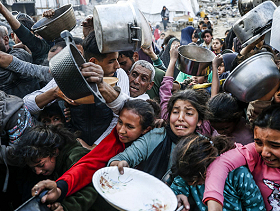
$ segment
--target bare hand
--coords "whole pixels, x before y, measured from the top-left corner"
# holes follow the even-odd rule
[[[60,98],[67,102],[67,103],[75,106],[76,106],[81,104],[77,103],[73,100],[64,95],[64,93],[58,88],[56,95]]]
[[[181,207],[183,204],[184,208],[181,210],[184,211],[189,211],[190,209],[190,207],[187,196],[186,196],[182,194],[176,196],[177,198],[178,203],[177,208]]]
[[[62,206],[59,202],[55,202],[55,203],[47,205],[51,210],[58,211],[64,211],[63,207]]]
[[[54,9],[49,9],[51,10],[48,10],[44,12],[43,13],[43,17],[50,18],[53,16],[54,16],[55,13]]]
[[[77,138],[77,141],[85,148],[89,150],[95,149],[94,148],[98,145],[94,144],[91,146],[86,143],[86,142],[79,138]]]
[[[173,45],[171,45],[170,54],[170,61],[172,59],[177,60],[178,56],[178,49],[180,45],[178,42],[177,44]]]
[[[154,53],[152,45],[148,48],[142,48],[141,46],[142,51],[152,59],[155,60],[157,59],[157,55]]]
[[[221,56],[220,54],[216,56],[212,62],[213,70],[214,68],[215,66],[216,68],[216,69],[220,66],[223,61],[223,59],[222,54]]]
[[[90,32],[94,30],[93,21],[93,16],[89,15],[91,16],[87,16],[85,20],[83,21],[81,25],[83,28],[83,32],[84,38],[87,37]]]
[[[94,83],[99,84],[103,82],[103,78],[104,74],[103,70],[101,66],[93,63],[92,62],[89,62],[82,64],[81,68],[81,72],[82,74],[88,82],[90,82]]]
[[[42,197],[41,202],[43,203],[48,202],[52,203],[56,201],[60,196],[61,195],[61,191],[57,186],[56,182],[51,180],[45,180],[41,181],[34,186],[31,191],[32,195],[32,196],[36,196],[40,194],[40,192],[44,190],[45,189],[49,189],[49,190],[46,195]]]
[[[65,106],[66,108],[64,110],[64,114],[66,121],[66,122],[70,122],[71,120],[71,114],[69,106],[65,101]]]
[[[114,161],[112,162],[111,162],[110,166],[118,166],[118,171],[119,169],[120,174],[124,174],[124,170],[123,167],[129,167],[128,163],[125,161]]]

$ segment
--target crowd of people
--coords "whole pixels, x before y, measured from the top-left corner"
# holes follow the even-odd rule
[[[27,16],[16,17],[0,2],[0,12],[7,20],[12,30],[12,37],[5,26],[0,26],[0,127],[1,137],[0,166],[0,183],[2,187],[0,209],[6,211],[13,210],[33,195],[39,195],[45,188],[50,191],[41,199],[51,210],[62,211],[117,210],[101,197],[91,183],[93,174],[100,168],[108,166],[117,166],[120,174],[124,174],[124,167],[136,168],[163,180],[176,194],[178,201],[178,208],[183,205],[183,210],[279,210],[280,162],[280,131],[279,82],[268,94],[257,100],[247,103],[241,102],[233,94],[223,92],[221,85],[235,67],[250,56],[265,51],[277,54],[271,47],[265,44],[262,37],[255,42],[237,51],[234,43],[236,39],[230,30],[225,38],[213,38],[213,26],[206,16],[197,30],[190,26],[182,30],[180,39],[172,35],[160,33],[158,25],[155,30],[155,40],[149,48],[142,48],[138,51],[124,51],[105,53],[99,51],[93,24],[93,17],[87,17],[82,23],[84,37],[73,37],[77,48],[86,61],[80,68],[82,74],[88,83],[95,83],[106,103],[97,100],[91,104],[80,104],[62,94],[50,72],[49,61],[66,46],[65,40],[59,38],[52,42],[48,42],[30,30],[35,21]],[[197,45],[212,51],[216,56],[210,65],[203,70],[203,74],[196,76],[187,75],[181,69],[178,48],[182,45]],[[168,8],[163,7],[162,17],[165,30],[168,19]],[[106,83],[106,77],[117,77],[118,81],[114,87]],[[43,13],[46,18],[52,16],[56,11],[50,10]]]

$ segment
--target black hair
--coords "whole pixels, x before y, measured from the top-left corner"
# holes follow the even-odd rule
[[[215,160],[218,155],[223,153],[235,147],[234,141],[230,139],[225,136],[218,136],[210,138],[207,138],[203,136],[194,134],[183,138],[180,141],[174,149],[172,155],[173,164],[172,167],[172,173],[174,176],[178,175],[182,177],[186,182],[189,182],[195,185],[195,183],[201,180],[205,180],[207,167]]]
[[[83,44],[84,54],[86,61],[88,61],[93,57],[100,61],[107,57],[107,54],[100,53],[97,43],[95,33],[94,31],[91,31],[88,35],[83,41]]]
[[[196,30],[193,34],[194,39],[195,38],[199,38],[199,36]]]
[[[37,163],[38,159],[57,156],[57,148],[60,152],[66,144],[75,144],[76,140],[73,134],[66,129],[61,127],[53,126],[49,126],[40,125],[26,129],[21,137],[19,143],[15,144],[15,148],[13,152],[12,151],[12,156],[18,161],[19,165],[24,165],[32,163]]]
[[[207,108],[209,112],[207,113],[206,118],[207,119],[211,122],[235,122],[239,121],[242,116],[243,112],[242,108],[239,104],[237,99],[229,94],[225,93],[219,93],[209,100],[207,104]]]
[[[34,24],[34,21],[28,18],[21,16],[22,17],[18,18],[18,21],[27,28],[31,31],[33,31],[31,29]]]
[[[200,21],[199,24],[199,25],[204,24],[205,24],[204,21]],[[207,26],[207,25],[206,24],[206,26]]]
[[[163,45],[167,45],[170,39],[176,37],[173,35],[169,35],[166,37],[165,38],[163,42]]]
[[[170,99],[169,100],[167,107],[168,117],[168,121],[169,121],[171,113],[173,109],[173,107],[177,100],[181,100],[190,102],[195,109],[197,110],[198,114],[198,118],[199,120],[203,120],[207,111],[206,108],[206,102],[208,101],[209,97],[209,96],[205,90],[197,90],[187,89],[185,90],[179,91],[172,95]]]
[[[129,100],[125,102],[123,109],[131,110],[140,117],[140,123],[142,127],[142,130],[144,130],[148,128],[149,126],[153,127],[154,125],[155,118],[155,114],[153,106],[148,102],[144,100],[140,99],[137,99],[133,100]]]
[[[209,19],[206,15],[204,18],[205,21],[205,19],[209,20]]]
[[[133,58],[134,52],[132,51],[120,51],[119,54],[120,57],[124,56],[129,58],[132,62],[135,62]]]
[[[205,34],[208,33],[212,36],[213,36],[212,33],[212,31],[208,29],[206,29],[206,30],[202,32],[202,36],[200,37],[205,38]]]
[[[162,32],[160,35],[164,35],[166,34]]]
[[[229,29],[225,31],[225,36],[230,30]]]
[[[63,121],[65,118],[61,109],[57,102],[55,102],[49,106],[45,107],[39,114],[38,121],[42,122],[41,121],[43,117],[51,117],[55,115],[59,115]]]
[[[51,49],[54,47],[58,47],[65,48],[66,47],[66,43],[63,39],[62,41],[60,41],[56,43],[55,44]]]
[[[271,129],[278,130],[280,131],[280,106],[278,105],[272,105],[262,111],[262,113],[260,113],[253,123],[253,128],[255,128],[257,126],[261,128],[267,128]]]

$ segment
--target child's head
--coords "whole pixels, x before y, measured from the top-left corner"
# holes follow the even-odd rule
[[[234,142],[224,136],[219,136],[208,139],[208,138],[198,135],[192,135],[182,139],[175,148],[173,152],[173,160],[174,162],[172,167],[172,171],[174,175],[178,175],[182,177],[189,185],[198,185],[203,184],[205,180],[207,167],[215,160],[218,155],[231,149],[234,148]]]
[[[164,39],[165,35],[165,33],[161,33],[160,35],[160,39]]]
[[[130,100],[126,102],[125,103],[123,108],[119,116],[118,122],[116,127],[119,138],[121,142],[126,143],[132,142],[142,135],[148,132],[153,126],[155,118],[155,114],[153,106],[150,103],[140,99],[135,99],[137,100]]]
[[[203,30],[202,37],[204,41],[207,45],[211,43],[213,37],[212,32],[212,31],[208,29],[204,31]]]
[[[221,39],[217,38],[215,38],[212,42],[212,50],[216,52],[216,53],[220,53],[222,51],[223,45],[223,41]]]
[[[46,107],[40,112],[38,120],[44,124],[49,125],[58,125],[63,126],[65,122],[65,118],[57,102],[56,102],[51,105],[47,107]]]
[[[275,168],[280,168],[280,107],[276,105],[273,105],[264,110],[256,119],[253,124],[254,132],[254,138],[256,151],[260,154],[263,160],[267,166]]]
[[[180,91],[172,95],[168,103],[167,108],[168,116],[168,120],[170,127],[174,134],[180,137],[187,136],[195,132],[197,126],[201,126],[206,110],[206,103],[208,99],[207,93],[203,90],[197,90],[185,89],[187,90]]]
[[[199,38],[199,36],[197,32],[195,30],[192,35],[192,42],[197,43],[197,42]]]
[[[238,101],[233,97],[229,94],[224,93],[220,93],[215,96],[208,101],[207,106],[209,113],[206,118],[210,121],[211,125],[216,129],[219,134],[224,135],[230,135],[234,130],[236,125],[240,120],[242,116],[242,108],[238,105]]]
[[[56,162],[56,158],[65,145],[68,144],[75,143],[76,141],[74,135],[66,129],[60,127],[54,126],[37,126],[30,128],[26,129],[17,145],[16,145],[14,150],[13,155],[18,161],[22,165],[28,164],[36,174],[51,175],[55,168]]]

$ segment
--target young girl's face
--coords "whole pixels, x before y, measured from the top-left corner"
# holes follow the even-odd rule
[[[44,158],[38,159],[38,162],[34,163],[28,164],[31,168],[37,175],[41,174],[46,176],[47,175],[51,175],[53,172],[55,168],[56,162],[56,157],[48,157]]]
[[[212,43],[212,48],[214,51],[218,51],[221,50],[222,46],[222,45],[219,40],[215,39],[214,39]]]
[[[177,100],[174,105],[170,115],[170,125],[171,129],[174,133],[176,135],[180,137],[186,136],[191,134],[195,132],[196,127],[201,125],[201,120],[198,119],[199,115],[197,111],[188,100]]]
[[[148,132],[149,129],[143,130],[141,124],[141,119],[139,115],[137,114],[132,110],[123,109],[120,114],[119,117],[118,122],[116,127],[119,138],[122,143],[127,143],[131,142],[135,140],[139,137],[147,132]]]
[[[268,128],[261,128],[256,126],[254,129],[254,138],[256,151],[260,154],[265,164],[270,167],[275,168],[280,168],[280,131]]]

